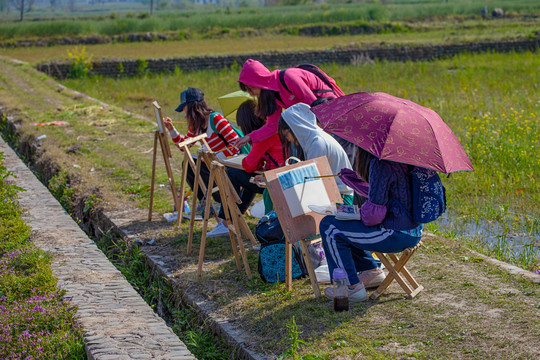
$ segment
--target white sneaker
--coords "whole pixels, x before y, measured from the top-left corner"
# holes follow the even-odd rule
[[[376,288],[381,284],[386,277],[386,276],[383,270],[379,268],[375,268],[377,269],[368,270],[359,272],[358,274],[360,281],[364,283],[366,289]]]
[[[363,284],[361,282],[356,284],[356,286],[352,289],[348,288],[348,298],[351,303],[367,301],[367,295],[366,290]],[[333,300],[334,296],[333,291],[333,287],[331,286],[326,288],[324,292],[326,297],[330,299],[331,300]]]
[[[209,238],[225,236],[227,236],[229,235],[229,231],[227,226],[226,226],[224,221],[221,221],[214,229],[206,234],[206,237]]]

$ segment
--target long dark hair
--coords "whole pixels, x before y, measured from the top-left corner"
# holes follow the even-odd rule
[[[214,110],[208,106],[208,104],[203,100],[199,101],[189,102],[186,105],[186,116],[188,123],[189,128],[194,135],[199,135],[205,132],[208,127],[208,122],[209,116]]]
[[[371,153],[359,147],[358,146],[357,150],[355,167],[358,174],[364,181],[369,183],[369,165],[374,157]]]
[[[253,100],[247,100],[241,104],[237,110],[236,119],[238,125],[241,129],[244,134],[246,135],[260,128],[265,124],[265,120],[257,116],[256,113],[257,102]]]
[[[305,157],[303,150],[300,144],[292,143],[287,140],[283,133],[289,131],[293,136],[296,140],[296,136],[284,119],[281,115],[278,124],[278,134],[282,144],[283,156],[284,159],[294,156],[298,158],[299,160],[304,161]]]
[[[256,115],[263,119],[265,119],[274,113],[278,110],[276,99],[281,99],[278,91],[269,90],[265,89],[261,89],[257,104]],[[239,82],[240,89],[245,92],[249,92],[250,86],[243,83]]]

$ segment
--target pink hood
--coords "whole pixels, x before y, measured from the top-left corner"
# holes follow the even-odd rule
[[[252,59],[248,59],[243,66],[239,76],[239,82],[244,83],[245,85],[262,89],[277,91],[280,91],[279,80],[279,74],[280,70],[275,70],[271,72],[260,62]]]

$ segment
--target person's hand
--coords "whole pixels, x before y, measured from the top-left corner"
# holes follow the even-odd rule
[[[165,117],[163,120],[164,125],[167,130],[169,131],[173,129],[174,127],[172,121],[169,117]]]
[[[248,144],[251,140],[250,136],[249,135],[245,135],[245,136],[240,138],[233,143],[231,144],[237,148],[240,148]]]
[[[254,176],[254,181],[256,182],[265,183],[265,180],[263,175],[261,174],[257,175]]]

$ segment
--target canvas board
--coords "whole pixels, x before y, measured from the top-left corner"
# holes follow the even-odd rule
[[[332,175],[330,166],[326,156],[263,172],[265,181],[283,230],[288,241],[293,243],[299,240],[308,238],[318,233],[318,224],[324,216],[309,209],[309,205],[330,205],[341,202],[341,196],[334,177],[317,178],[306,181],[307,187],[303,190],[309,194],[302,195],[302,190],[305,174],[312,176]],[[293,199],[291,193],[295,194]]]
[[[315,163],[304,165],[291,170],[285,169],[283,172],[276,174],[283,192],[292,217],[296,217],[311,212],[309,205],[327,206],[331,206],[322,178],[313,178],[321,175]]]
[[[156,120],[157,126],[158,124],[158,129],[159,133],[163,134],[164,132],[163,118],[161,110],[161,108],[157,102],[158,101],[154,101],[153,103]]]

